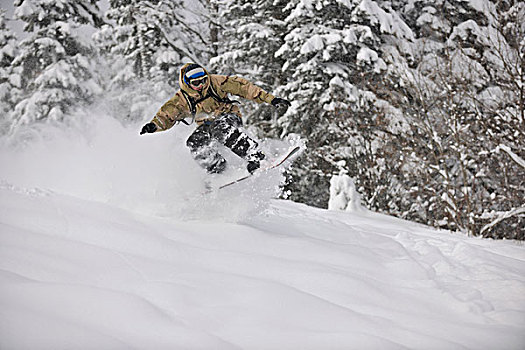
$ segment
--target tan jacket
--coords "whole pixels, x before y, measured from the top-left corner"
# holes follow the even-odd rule
[[[199,126],[205,121],[212,121],[220,115],[226,113],[232,113],[242,117],[238,106],[228,99],[228,94],[232,94],[238,96],[260,103],[264,102],[269,103],[274,99],[274,96],[257,86],[242,78],[235,76],[212,75],[208,74],[209,80],[201,92],[191,89],[183,80],[182,73],[188,64],[181,68],[179,79],[180,90],[169,100],[164,104],[156,114],[152,121],[158,127],[157,131],[163,131],[172,127],[175,123],[184,119],[194,119]]]

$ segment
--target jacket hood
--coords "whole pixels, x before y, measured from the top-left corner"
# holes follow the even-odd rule
[[[181,89],[182,90],[191,96],[197,97],[206,95],[209,88],[211,82],[209,73],[208,72],[205,68],[201,66],[201,67],[205,72],[205,73],[208,78],[206,83],[204,87],[200,92],[192,89],[189,85],[184,82],[184,80],[183,75],[186,69],[186,68],[195,63],[188,63],[181,67],[179,77],[179,85]]]

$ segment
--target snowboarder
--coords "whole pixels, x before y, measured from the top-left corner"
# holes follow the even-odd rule
[[[226,167],[226,161],[214,145],[214,140],[224,145],[240,157],[247,161],[247,169],[251,174],[260,167],[260,161],[265,158],[264,153],[258,149],[258,143],[242,130],[242,116],[236,101],[229,100],[228,94],[236,95],[260,103],[265,102],[280,108],[286,108],[291,105],[289,101],[274,96],[259,87],[240,77],[210,74],[201,66],[194,63],[184,65],[181,69],[179,79],[180,90],[168,101],[163,105],[150,122],[143,126],[140,134],[151,133],[167,130],[177,123],[182,122],[189,124],[185,118],[191,118],[198,126],[188,139],[186,143],[196,161],[210,173],[221,173]]]

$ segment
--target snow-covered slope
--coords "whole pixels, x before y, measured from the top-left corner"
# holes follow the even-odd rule
[[[366,211],[353,213],[328,211],[270,198],[265,191],[252,198],[235,194],[213,197],[184,197],[197,181],[185,172],[199,173],[190,166],[180,167],[183,151],[154,152],[153,161],[144,153],[178,143],[183,134],[145,139],[114,124],[106,134],[95,126],[87,144],[75,137],[52,136],[15,151],[5,147],[0,154],[2,163],[0,193],[0,349],[367,349],[525,349],[525,248],[516,242],[483,240],[440,231]],[[173,184],[184,179],[185,187]]]

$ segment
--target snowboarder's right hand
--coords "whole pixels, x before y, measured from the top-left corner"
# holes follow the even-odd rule
[[[290,101],[287,100],[282,98],[276,97],[271,101],[271,103],[272,105],[278,108],[287,108],[291,106],[291,105]]]
[[[288,100],[281,98],[275,97],[271,102],[271,104],[277,108],[279,114],[284,114],[291,105],[291,104]]]
[[[146,133],[155,133],[153,132],[157,131],[157,125],[151,122],[146,124],[145,124],[142,129],[140,133],[140,135],[142,135]]]

